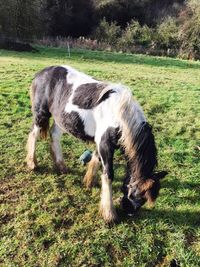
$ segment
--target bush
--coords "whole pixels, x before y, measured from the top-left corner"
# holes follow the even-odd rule
[[[121,33],[121,29],[120,26],[117,25],[116,22],[112,22],[109,24],[105,19],[101,20],[99,25],[96,29],[93,35],[94,38],[101,42],[104,42],[108,44],[113,46],[114,45],[117,43],[117,40]]]
[[[125,30],[123,32],[121,37],[118,42],[118,48],[121,47],[123,51],[124,50],[131,50],[136,46],[142,46],[147,47],[151,44],[152,40],[152,29],[150,29],[147,25],[141,26],[138,21],[136,21],[132,20],[127,26]]]
[[[178,48],[180,44],[179,37],[179,29],[175,19],[169,17],[166,19],[157,27],[156,32],[154,36],[157,47],[163,49],[174,49]]]
[[[13,51],[24,52],[24,51],[29,52],[38,52],[38,50],[33,47],[28,43],[25,43],[14,39],[8,38],[3,38],[0,34],[0,49],[13,50]]]

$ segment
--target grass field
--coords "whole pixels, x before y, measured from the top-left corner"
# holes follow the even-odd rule
[[[63,49],[40,49],[39,53],[20,53],[0,51],[0,212],[0,266],[74,266],[135,266],[139,267],[168,266],[182,266],[195,267],[200,266],[200,151],[198,147],[200,143],[200,63],[163,58],[145,56],[83,51],[72,51],[71,58],[67,58],[67,52]],[[29,87],[34,74],[44,67],[54,64],[68,64],[99,79],[122,83],[129,86],[142,106],[149,121],[153,125],[159,156],[159,170],[169,170],[169,174],[162,182],[162,190],[154,208],[143,207],[134,219],[125,217],[119,207],[120,189],[124,173],[124,161],[120,154],[116,152],[115,163],[115,180],[113,184],[113,198],[121,219],[120,223],[115,225],[111,228],[106,226],[98,212],[100,193],[100,187],[96,187],[89,191],[82,186],[82,178],[86,169],[77,160],[86,148],[92,149],[93,147],[67,135],[62,140],[65,161],[70,169],[69,175],[58,175],[54,169],[49,151],[49,140],[38,142],[38,159],[40,167],[37,172],[28,172],[24,162],[26,154],[25,147],[28,133],[31,127],[31,116],[29,96]]]

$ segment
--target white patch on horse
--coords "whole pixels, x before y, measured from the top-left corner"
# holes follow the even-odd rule
[[[67,113],[71,113],[73,111],[77,112],[79,115],[84,124],[84,130],[86,134],[92,137],[96,136],[95,135],[96,129],[96,124],[93,113],[93,110],[90,110],[80,109],[78,106],[71,103],[68,103],[65,108],[65,112]]]
[[[28,167],[31,170],[35,169],[37,163],[35,155],[35,150],[37,138],[39,137],[40,129],[38,126],[34,125],[33,129],[32,130],[29,134],[28,140],[27,143],[27,155],[26,159]]]
[[[117,217],[115,209],[113,204],[112,195],[112,183],[110,179],[108,178],[106,174],[102,174],[101,181],[102,179],[102,186],[101,197],[100,208],[100,212],[106,222],[110,222],[115,221]]]
[[[96,83],[100,82],[94,79],[90,76],[81,72],[78,71],[69,66],[65,65],[61,66],[65,68],[66,68],[68,73],[67,74],[67,83],[71,84],[73,85],[72,90],[74,91],[81,85],[88,83]]]
[[[118,94],[117,85],[111,85],[107,87],[102,91],[105,93],[111,89],[112,89],[117,93],[112,94],[109,98],[102,102],[96,107],[94,109],[94,115],[97,127],[95,137],[95,142],[100,143],[102,135],[106,132],[107,128],[111,127],[115,128],[119,127],[119,121],[114,111],[116,108],[116,101],[120,101],[118,99],[120,98],[120,94]],[[103,93],[101,93],[101,98],[103,95]]]
[[[78,87],[84,84],[91,83],[98,83],[100,82],[94,79],[90,76],[80,72],[67,65],[61,66],[65,68],[66,68],[68,72],[67,75],[67,83],[72,84],[72,93],[68,100],[66,104],[65,111],[67,113],[74,111],[78,113],[84,124],[84,129],[86,134],[92,137],[95,135],[96,128],[96,124],[94,118],[92,110],[89,110],[81,109],[76,105],[72,104],[73,97],[75,92]]]

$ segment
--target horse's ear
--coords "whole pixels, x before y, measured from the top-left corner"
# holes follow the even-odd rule
[[[168,173],[167,171],[160,171],[162,172],[155,173],[154,178],[155,180],[159,180],[164,178]]]
[[[153,179],[148,179],[146,180],[145,180],[141,186],[141,191],[142,191],[146,192],[147,190],[151,189],[153,185],[155,182]]]

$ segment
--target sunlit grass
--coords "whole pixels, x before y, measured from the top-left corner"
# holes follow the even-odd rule
[[[0,51],[0,178],[0,221],[0,262],[1,266],[149,266],[170,266],[174,261],[183,266],[200,266],[200,152],[198,148],[200,143],[200,63],[166,58],[110,53],[82,51],[71,51],[71,58],[67,58],[67,52],[63,49],[39,49],[40,53],[20,53]],[[120,154],[116,152],[115,167],[115,174],[116,178],[113,184],[113,196],[115,204],[121,217],[121,222],[111,228],[105,225],[98,213],[98,208],[100,197],[100,186],[88,191],[82,185],[82,178],[86,169],[77,160],[86,148],[93,149],[92,145],[85,144],[69,136],[65,136],[62,141],[65,160],[71,172],[67,175],[57,175],[53,167],[49,151],[49,140],[43,142],[39,141],[37,155],[40,168],[36,173],[29,173],[24,163],[26,153],[25,148],[28,133],[31,126],[31,116],[29,94],[30,83],[35,73],[44,67],[56,64],[65,64],[70,65],[99,79],[122,83],[129,86],[142,106],[149,121],[153,126],[159,154],[159,169],[169,171],[169,175],[162,182],[162,190],[154,208],[143,207],[138,215],[133,218],[126,218],[122,213],[119,207],[120,190],[124,172],[124,162]]]

